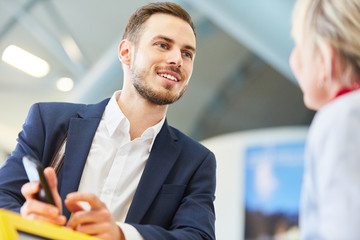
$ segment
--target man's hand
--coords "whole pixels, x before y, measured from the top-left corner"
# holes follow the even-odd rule
[[[104,203],[99,200],[94,194],[90,193],[83,193],[75,192],[67,195],[67,197],[65,200],[65,204],[69,210],[72,214],[72,215],[67,224],[68,227],[74,230],[97,237],[102,239],[117,240],[125,240],[123,233],[120,228],[116,223],[114,219]],[[80,202],[87,202],[90,206],[90,210],[82,208]]]
[[[40,188],[40,183],[36,182],[30,182],[23,185],[21,191],[26,200],[20,210],[21,215],[25,218],[29,219],[38,220],[49,222],[58,225],[64,225],[66,222],[66,217],[62,215],[62,205],[60,196],[57,190],[57,179],[56,174],[53,168],[49,167],[44,170],[44,174],[47,180],[53,196],[56,206],[39,201],[35,199],[35,195],[39,192]]]

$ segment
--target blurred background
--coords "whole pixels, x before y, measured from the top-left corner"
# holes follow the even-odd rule
[[[293,127],[301,127],[301,142],[315,113],[304,108],[301,92],[289,68],[288,60],[293,44],[290,34],[291,24],[291,13],[295,0],[180,0],[175,2],[184,7],[192,16],[196,27],[197,37],[197,51],[194,69],[189,88],[183,98],[169,108],[168,115],[168,122],[195,139],[204,143],[236,133],[244,133],[247,137],[252,131],[256,131],[259,141],[266,135],[258,134],[260,130],[285,129],[286,135],[292,137]],[[0,63],[0,165],[15,147],[17,135],[32,104],[41,101],[66,101],[88,103],[95,103],[107,97],[122,86],[122,68],[117,56],[117,51],[127,20],[136,8],[151,1],[97,0],[0,0],[0,52],[2,59]],[[241,161],[243,155],[239,155],[243,151],[237,151],[231,162],[226,162],[230,156],[217,157],[219,170],[234,161]],[[243,231],[233,228],[229,239],[238,239],[243,237]],[[222,187],[230,189],[229,182],[222,181],[222,171],[218,176],[218,189]],[[244,171],[240,166],[232,176],[242,183],[240,176]],[[38,57],[33,59],[27,56],[19,56],[24,50]],[[209,148],[217,154],[219,144],[209,144]],[[38,61],[42,69],[31,65]],[[224,223],[220,212],[218,221]],[[240,193],[235,198],[244,199]],[[18,62],[30,58],[29,62]],[[277,139],[275,136],[266,139]]]

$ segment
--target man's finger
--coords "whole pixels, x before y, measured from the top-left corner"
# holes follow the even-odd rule
[[[57,178],[56,173],[54,169],[50,167],[48,167],[44,169],[44,174],[46,178],[51,191],[53,197],[56,205],[59,209],[61,213],[62,211],[62,207],[61,198],[58,192],[57,187]]]
[[[21,189],[21,192],[26,199],[34,199],[36,194],[39,192],[40,188],[40,183],[38,182],[29,182],[25,184],[24,184]]]
[[[51,222],[51,223],[63,226],[66,222],[66,217],[62,215],[59,215],[59,209],[56,207],[52,205],[45,203],[39,201],[34,199],[28,199],[20,209],[20,213],[22,217],[29,219],[32,219],[44,221]]]
[[[55,206],[32,199],[28,199],[25,203],[21,208],[21,215],[25,216],[28,215],[33,214],[46,215],[50,217],[57,217],[59,214],[59,209],[56,207]]]
[[[70,227],[74,229],[79,225],[88,224],[94,224],[97,222],[108,223],[112,221],[113,219],[111,213],[105,208],[98,210],[84,211],[80,211],[73,213],[67,224]]]
[[[53,188],[57,189],[57,177],[55,172],[53,168],[49,167],[47,167],[46,169],[45,167],[44,174],[45,176],[49,185],[50,189],[55,189]]]
[[[34,220],[47,222],[61,226],[64,226],[66,222],[66,217],[62,215],[56,217],[56,218],[40,215],[32,213],[24,217],[27,219]]]
[[[91,193],[85,193],[76,192],[68,194],[65,200],[65,204],[67,207],[71,212],[75,212],[79,210],[79,202],[86,202],[90,205],[91,209],[98,209],[102,207],[105,207],[104,203],[102,203],[96,195]]]
[[[101,223],[89,224],[83,224],[77,225],[76,229],[75,229],[76,231],[91,235],[96,234],[103,233],[107,233],[109,230],[109,223],[105,222],[99,222]]]

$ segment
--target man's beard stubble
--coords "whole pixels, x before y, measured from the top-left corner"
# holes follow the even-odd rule
[[[188,85],[185,85],[177,95],[171,95],[170,92],[172,85],[169,84],[165,87],[167,91],[168,90],[165,94],[162,94],[151,87],[148,83],[143,80],[144,76],[143,72],[139,71],[135,68],[131,68],[130,71],[132,82],[135,88],[140,95],[145,99],[146,99],[152,103],[158,105],[165,105],[173,103],[180,99],[183,94],[184,94],[186,90]]]

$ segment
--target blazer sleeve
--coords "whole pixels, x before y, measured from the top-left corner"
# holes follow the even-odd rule
[[[216,173],[216,162],[214,154],[209,151],[208,155],[203,160],[191,178],[187,186],[182,200],[174,216],[171,224],[169,228],[164,228],[159,226],[153,225],[132,224],[145,239],[167,240],[200,239],[215,239],[215,213],[213,203],[215,199]]]
[[[42,162],[43,166],[48,166],[52,156],[66,131],[68,127],[68,121],[69,117],[72,113],[72,111],[67,111],[64,113],[63,109],[69,109],[68,105],[63,104],[43,103],[35,103],[30,109],[17,140],[17,144],[14,150],[0,169],[0,208],[4,208],[18,213],[25,200],[21,193],[21,189],[22,185],[29,181],[22,163],[22,157],[25,155],[30,155]]]
[[[31,108],[21,131],[18,136],[16,148],[7,159],[3,166],[0,169],[0,208],[4,208],[18,213],[25,200],[21,193],[21,186],[27,182],[29,182],[22,163],[22,157],[25,155],[30,155],[38,159],[42,159],[42,151],[44,139],[44,132],[38,105],[34,104]]]

